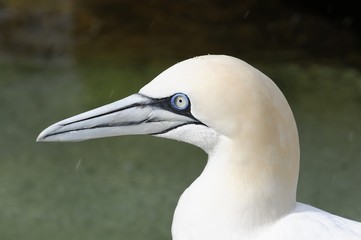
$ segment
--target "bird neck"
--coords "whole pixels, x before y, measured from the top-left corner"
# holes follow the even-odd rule
[[[216,239],[217,234],[221,234],[218,239],[222,239],[222,234],[228,234],[241,231],[248,232],[273,222],[290,212],[295,207],[297,176],[293,179],[288,179],[290,176],[279,162],[288,159],[276,159],[281,156],[274,154],[270,154],[259,149],[254,149],[251,144],[240,144],[236,141],[224,138],[219,143],[209,154],[207,165],[202,173],[183,194],[180,199],[175,214],[173,224],[173,232],[187,232],[196,238],[201,231],[210,237],[205,239]]]

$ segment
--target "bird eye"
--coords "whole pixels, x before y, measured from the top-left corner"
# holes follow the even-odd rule
[[[171,99],[171,104],[172,108],[178,111],[186,110],[189,107],[190,103],[188,97],[186,95],[181,93],[176,93],[178,94],[173,95]]]

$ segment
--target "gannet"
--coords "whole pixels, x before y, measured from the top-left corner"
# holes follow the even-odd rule
[[[296,202],[296,191],[298,178],[300,153],[297,128],[290,106],[282,93],[271,79],[245,62],[234,57],[222,55],[208,55],[192,58],[176,64],[163,72],[137,93],[118,101],[69,118],[54,124],[44,130],[36,141],[76,141],[113,136],[145,134],[187,142],[203,149],[208,155],[208,161],[202,173],[184,192],[180,198],[174,214],[172,229],[172,239],[177,240],[273,240],[308,240],[313,239],[322,240],[361,239],[361,223],[336,216],[311,206]]]

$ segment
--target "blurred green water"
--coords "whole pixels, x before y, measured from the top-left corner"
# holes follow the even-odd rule
[[[170,239],[170,229],[173,212],[180,194],[200,173],[206,161],[206,156],[201,150],[183,143],[151,137],[120,137],[76,143],[35,143],[38,133],[53,122],[118,99],[137,91],[161,71],[170,66],[172,62],[152,62],[142,63],[101,59],[83,61],[67,66],[40,67],[36,65],[0,63],[0,107],[1,111],[0,146],[0,239],[75,239]],[[288,63],[252,63],[276,81],[289,100],[298,124],[301,141],[301,168],[298,200],[356,220],[361,220],[361,192],[359,188],[361,181],[361,106],[361,74],[358,70],[341,66],[292,64]]]

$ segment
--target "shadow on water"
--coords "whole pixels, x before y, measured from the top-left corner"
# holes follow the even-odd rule
[[[109,49],[120,36],[110,34],[113,25],[97,14],[91,14],[91,7],[80,10],[66,5],[53,10],[46,5],[32,12],[26,11],[15,0],[0,5],[0,49],[2,53],[0,60],[0,147],[0,204],[2,213],[0,217],[0,239],[120,239],[169,239],[173,212],[180,194],[201,172],[207,156],[200,150],[184,143],[149,137],[123,137],[76,143],[36,143],[35,138],[42,129],[56,121],[86,110],[118,99],[137,91],[159,73],[194,50],[196,55],[206,50],[188,46],[184,53],[179,44],[175,51],[168,46],[162,48],[163,40],[153,49],[137,48],[137,39],[145,36],[135,30],[138,25],[132,25],[131,16],[122,23],[138,35],[127,35],[134,40],[124,39],[112,53]],[[346,217],[361,221],[360,162],[361,150],[361,73],[355,65],[340,64],[333,60],[307,58],[302,54],[297,61],[298,51],[274,52],[271,47],[266,54],[254,50],[244,53],[246,59],[273,79],[285,94],[294,112],[298,125],[301,142],[301,168],[298,195],[299,201],[305,202]],[[226,49],[222,44],[228,44],[225,36],[207,45],[209,53],[223,50],[230,55],[233,46],[235,55],[242,58],[243,50],[231,43]],[[90,33],[86,34],[73,25],[74,19],[93,23]],[[98,1],[89,1],[89,5],[78,6],[97,6]],[[233,18],[230,11],[223,17],[229,20]],[[273,61],[269,60],[272,55],[280,57]],[[164,15],[157,15],[156,20],[163,19]],[[201,24],[209,25],[212,19]],[[122,28],[113,31],[124,33]],[[133,6],[130,16],[137,8]],[[196,15],[191,15],[197,24]],[[237,21],[230,27],[236,28]],[[217,12],[210,12],[210,18]],[[251,51],[258,53],[251,57]],[[232,36],[241,37],[234,32]],[[211,32],[211,26],[205,32]],[[160,55],[153,54],[159,50]]]

